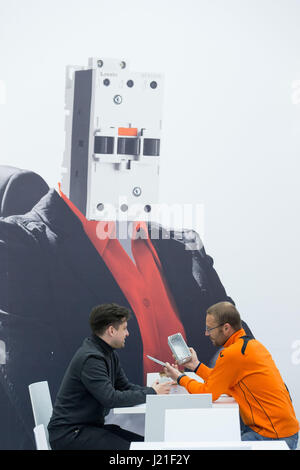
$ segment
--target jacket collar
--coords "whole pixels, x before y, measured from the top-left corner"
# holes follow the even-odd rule
[[[233,344],[240,338],[246,335],[245,330],[242,328],[240,329],[231,335],[223,346],[224,346],[224,348],[228,347]]]
[[[76,276],[85,286],[91,293],[94,299],[99,298],[99,290],[100,288],[102,300],[108,299],[109,294],[118,300],[119,304],[129,305],[119,286],[104,261],[95,248],[93,244],[86,235],[82,222],[78,217],[66,203],[56,190],[50,189],[48,193],[37,203],[31,211],[21,217],[21,223],[28,221],[37,223],[42,223],[46,225],[51,233],[46,233],[46,239],[49,245],[54,241],[55,247],[55,253],[57,257],[61,257],[63,261],[69,268],[72,276]]]
[[[51,225],[51,228],[58,234],[74,236],[78,231],[83,232],[82,222],[76,217],[72,211],[60,196],[56,190],[51,188],[45,196],[43,196],[30,212],[25,215],[26,218],[34,219],[36,220],[40,219],[45,223]]]
[[[59,185],[59,194],[66,204],[81,222],[84,230],[91,241],[94,245],[101,256],[103,256],[104,252],[109,241],[109,239],[113,239],[117,238],[116,227],[116,221],[106,221],[88,220],[62,191]],[[132,225],[132,232],[131,236],[132,240],[141,238],[147,240],[150,248],[158,263],[160,262],[156,255],[155,251],[149,241],[149,235],[147,223],[143,221],[134,221]]]
[[[103,349],[108,353],[112,353],[114,349],[107,343],[98,336],[94,334],[93,333],[91,337],[92,341],[97,345],[98,349],[100,345],[100,349],[103,350]]]

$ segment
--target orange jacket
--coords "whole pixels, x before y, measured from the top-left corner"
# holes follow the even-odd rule
[[[201,383],[184,375],[178,382],[187,389],[189,393],[212,393],[213,402],[222,394],[227,394],[233,397],[239,405],[240,413],[244,423],[254,431],[266,437],[275,438],[288,437],[298,432],[299,426],[288,391],[276,366],[269,352],[260,342],[254,339],[248,342],[244,351],[242,352],[244,341],[241,337],[245,335],[245,331],[241,328],[231,336],[224,345],[224,349],[220,352],[214,368],[210,368],[201,363],[196,372],[205,382]]]

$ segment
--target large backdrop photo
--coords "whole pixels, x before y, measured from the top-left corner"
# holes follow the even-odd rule
[[[299,239],[300,234],[298,181],[300,142],[300,4],[295,0],[237,0],[137,1],[81,1],[13,0],[0,6],[0,155],[0,449],[34,449],[34,422],[28,388],[31,383],[47,380],[53,402],[67,365],[84,338],[90,334],[88,318],[93,306],[113,302],[132,310],[126,347],[118,352],[127,377],[134,383],[144,384],[148,373],[160,370],[146,355],[173,362],[166,338],[180,331],[203,363],[213,365],[218,351],[205,334],[206,309],[220,300],[234,303],[241,314],[244,330],[267,345],[290,392],[297,418],[300,414],[299,373],[300,362]],[[125,223],[127,237],[121,237],[121,220],[102,217],[103,200],[112,204],[126,196],[130,208],[140,195],[150,198],[158,212],[149,213],[149,205],[144,198],[145,217],[137,222],[132,215]],[[113,93],[113,101],[104,101],[116,76],[124,81],[124,93]],[[109,150],[115,135],[121,160]],[[145,154],[139,158],[140,142],[136,135],[142,135]],[[99,118],[94,106],[100,95]],[[97,96],[99,83],[99,75],[103,91]],[[113,135],[113,125],[120,131]],[[136,92],[138,82],[142,91]]]

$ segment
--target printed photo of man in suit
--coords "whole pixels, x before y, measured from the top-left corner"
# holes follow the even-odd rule
[[[60,187],[53,189],[36,172],[0,165],[0,359],[0,400],[1,406],[0,449],[34,449],[33,432],[33,419],[28,390],[29,383],[47,380],[54,400],[67,364],[84,337],[88,335],[87,320],[89,313],[94,306],[113,302],[133,311],[126,347],[119,352],[125,372],[131,382],[144,384],[147,372],[157,371],[156,365],[147,358],[146,354],[171,362],[172,356],[166,340],[169,335],[181,332],[188,344],[198,344],[197,355],[209,364],[217,352],[205,334],[205,317],[207,308],[220,301],[233,301],[228,295],[214,267],[213,259],[208,255],[198,234],[194,230],[183,229],[179,235],[152,221],[131,221],[130,234],[125,241],[118,235],[120,227],[117,220],[113,222],[89,219],[72,197],[72,190],[67,195]],[[82,149],[82,140],[75,136],[73,125],[72,136]],[[243,323],[246,333],[251,334],[247,325]],[[99,237],[99,230],[107,235]],[[200,339],[199,330],[204,332]]]

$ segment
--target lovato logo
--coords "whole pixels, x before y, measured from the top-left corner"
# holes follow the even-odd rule
[[[295,340],[292,344],[292,346],[291,346],[293,350],[291,357],[291,361],[293,365],[300,365],[300,338],[299,340]]]

